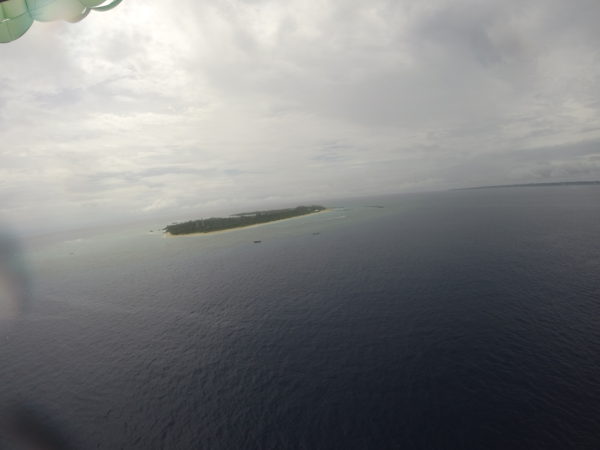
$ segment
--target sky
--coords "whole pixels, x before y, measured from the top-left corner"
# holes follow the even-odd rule
[[[481,185],[600,179],[600,3],[596,0],[368,0],[126,0],[113,11],[92,13],[81,23],[37,23],[18,41],[0,46],[0,220],[22,227],[55,229],[165,217],[188,219],[262,205],[290,206],[327,199],[434,190]]]

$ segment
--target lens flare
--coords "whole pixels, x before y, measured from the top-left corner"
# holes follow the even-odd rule
[[[14,319],[25,310],[27,302],[27,282],[26,269],[17,240],[9,234],[5,232],[0,232],[0,322],[5,322]]]

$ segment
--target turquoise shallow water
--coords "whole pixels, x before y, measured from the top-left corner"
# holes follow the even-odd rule
[[[600,442],[597,424],[600,417],[600,326],[600,227],[600,190],[597,186],[448,192],[342,201],[334,211],[263,226],[203,236],[167,238],[155,232],[162,224],[83,232],[28,244],[26,258],[31,279],[30,310],[7,330],[0,352],[0,400],[27,406],[82,448],[223,448],[500,448],[597,448]]]

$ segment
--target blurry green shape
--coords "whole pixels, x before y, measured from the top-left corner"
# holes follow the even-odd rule
[[[70,21],[79,17],[85,12],[86,8],[79,0],[26,0],[29,11],[34,20],[45,22],[51,21],[62,20]]]
[[[33,20],[28,10],[26,0],[11,0],[0,3],[0,42],[3,43],[12,41],[20,37],[31,27]]]
[[[114,8],[120,4],[123,0],[113,0],[113,1],[106,4],[107,5],[93,7],[92,9],[96,11],[107,11]],[[94,2],[97,3],[105,3],[103,2]],[[89,1],[85,3],[91,3]]]
[[[119,5],[123,0],[5,0],[0,0],[0,43],[10,42],[19,38],[29,29],[34,21],[46,22],[50,21],[63,20],[71,22],[77,22],[83,19],[92,11],[107,11]]]

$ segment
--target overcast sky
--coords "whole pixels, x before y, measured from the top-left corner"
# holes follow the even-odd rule
[[[204,211],[235,210],[244,205],[291,205],[310,200],[505,183],[600,179],[600,2],[596,0],[472,0],[126,0],[116,10],[92,14],[80,24],[36,24],[20,41],[0,45],[0,217],[10,223],[43,221],[48,227],[125,221],[158,215],[179,219],[196,217]]]

